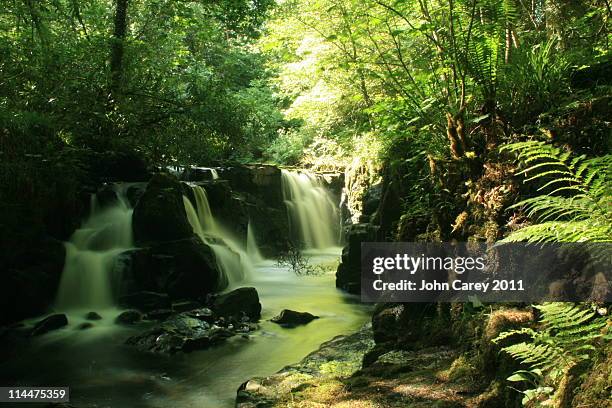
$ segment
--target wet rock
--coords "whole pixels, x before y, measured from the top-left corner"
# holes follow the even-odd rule
[[[184,168],[180,175],[180,179],[186,181],[194,182],[203,181],[210,181],[215,180],[217,175],[216,170],[211,168],[205,167],[190,166],[185,168]]]
[[[141,334],[129,338],[126,343],[134,346],[143,351],[171,354],[181,351],[187,352],[208,347],[221,342],[230,337],[236,334],[227,328],[211,325],[205,321],[188,316],[185,312],[171,317],[164,322]]]
[[[135,310],[127,310],[118,315],[115,320],[115,323],[123,325],[131,325],[138,322],[142,320],[142,315],[139,311]]]
[[[192,310],[197,309],[201,307],[200,303],[195,301],[179,301],[181,302],[176,302],[172,304],[172,309],[176,312],[183,312]]]
[[[127,188],[126,195],[129,202],[132,207],[136,207],[137,203],[144,193],[146,191],[147,183],[133,183]]]
[[[259,319],[261,312],[261,306],[256,288],[251,287],[242,287],[225,294],[220,295],[214,299],[212,309],[218,316],[231,317],[239,319],[244,315],[248,316],[250,319],[255,320]]]
[[[205,348],[219,343],[223,341],[228,338],[233,337],[236,333],[231,330],[227,328],[213,326],[208,330],[206,334],[197,336],[187,337],[183,347],[183,351],[187,352]]]
[[[66,314],[54,314],[36,323],[32,331],[31,335],[34,336],[41,335],[53,330],[55,330],[65,326],[68,324],[68,320]]]
[[[210,323],[214,321],[214,316],[212,311],[208,308],[200,308],[198,309],[192,310],[186,313],[188,316],[192,317],[209,322]]]
[[[79,330],[84,330],[89,329],[93,327],[94,327],[93,323],[89,322],[84,322],[80,324],[76,327],[78,331]]]
[[[241,192],[233,191],[228,182],[223,179],[214,183],[208,183],[200,185],[205,189],[212,212],[223,224],[231,228],[236,237],[246,242],[247,236],[247,231],[250,218],[247,199],[247,195]]]
[[[291,310],[283,309],[280,314],[272,318],[271,321],[278,324],[289,327],[306,324],[320,317],[307,312],[299,312]]]
[[[153,245],[149,247],[136,250],[130,253],[130,265],[128,269],[128,278],[133,288],[165,293],[172,299],[197,299],[209,293],[222,289],[227,285],[227,281],[217,267],[215,255],[210,246],[204,244],[200,238],[194,235],[187,239],[165,242]],[[155,306],[149,309],[160,308],[170,308],[169,304]]]
[[[141,291],[131,294],[122,296],[119,301],[119,304],[124,307],[134,308],[139,310],[148,311],[158,309],[170,308],[170,302],[168,294],[149,291]]]
[[[162,173],[156,173],[150,181],[145,191],[138,201],[133,214],[133,227],[135,244],[140,245],[153,242],[160,242],[183,239],[193,236],[193,230],[187,219],[183,201],[182,187],[179,181],[173,176]]]
[[[286,251],[288,247],[288,239],[279,239],[279,237],[290,237],[290,231],[286,208],[279,209],[266,206],[262,200],[254,199],[248,202],[248,213],[252,229],[259,246],[260,251],[263,256],[269,258],[276,257],[277,255]]]
[[[157,309],[147,313],[144,315],[144,319],[151,320],[164,320],[170,316],[174,313],[173,310],[169,309]]]
[[[355,224],[348,227],[345,235],[347,243],[342,252],[342,259],[336,273],[336,287],[347,291],[354,294],[359,294],[361,290],[361,243],[376,241],[377,226],[369,224]]]
[[[98,313],[91,311],[92,312],[88,312],[85,317],[88,320],[100,320],[103,318]]]
[[[219,173],[220,177],[229,181],[233,190],[248,193],[254,195],[263,200],[265,205],[269,207],[284,208],[282,193],[281,171],[278,167],[269,165],[239,165],[235,166],[219,169]]]

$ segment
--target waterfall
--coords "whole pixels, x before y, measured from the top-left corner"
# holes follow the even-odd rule
[[[126,197],[127,184],[113,187],[117,197],[117,201],[106,207],[100,207],[96,194],[92,195],[90,216],[81,227],[74,232],[69,241],[65,243],[66,253],[65,262],[56,299],[56,307],[61,310],[67,310],[75,308],[102,308],[109,307],[114,304],[112,271],[118,255],[133,247],[132,230],[132,209]]]
[[[254,260],[255,263],[259,263],[264,259],[260,252],[253,230],[251,223],[249,222],[247,229],[247,253],[250,258]]]
[[[193,185],[192,188],[195,198],[196,203],[195,208],[187,197],[183,195],[183,199],[188,219],[194,231],[205,243],[211,247],[215,255],[218,267],[231,285],[238,282],[242,281],[250,276],[254,269],[254,265],[259,259],[249,253],[239,241],[233,237],[231,233],[218,222],[214,217],[211,210],[205,190],[201,186]]]
[[[331,194],[324,186],[320,179],[313,175],[307,173],[282,170],[282,189],[284,201],[288,210],[292,234],[297,237],[305,249],[324,249],[338,246],[340,242],[338,227],[340,223],[339,210],[333,199]]]

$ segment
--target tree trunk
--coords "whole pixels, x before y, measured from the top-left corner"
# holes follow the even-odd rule
[[[111,46],[110,73],[111,76],[110,91],[111,96],[113,100],[120,91],[123,77],[124,43],[127,30],[127,16],[128,0],[115,0],[115,6],[114,28]]]

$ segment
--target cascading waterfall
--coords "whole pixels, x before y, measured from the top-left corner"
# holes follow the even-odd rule
[[[102,308],[111,307],[114,303],[112,274],[114,265],[118,255],[133,247],[132,228],[132,209],[126,196],[127,185],[117,185],[114,189],[117,196],[117,201],[109,206],[101,207],[98,202],[96,195],[92,195],[90,216],[65,244],[66,252],[65,262],[56,299],[56,307],[61,310],[67,310],[79,308]]]
[[[293,234],[298,236],[305,249],[325,249],[338,246],[340,242],[338,227],[340,223],[339,210],[330,193],[316,176],[303,172],[282,170],[282,185],[284,201],[287,207],[290,219],[290,227]]]
[[[247,229],[247,243],[246,247],[248,256],[256,263],[260,263],[264,259],[259,250],[259,247],[256,240],[251,223],[249,222]]]
[[[250,276],[254,269],[254,264],[260,260],[253,255],[249,254],[247,250],[218,222],[214,219],[205,190],[201,186],[193,185],[192,188],[196,202],[195,208],[187,197],[183,195],[183,199],[188,219],[194,231],[206,244],[210,246],[214,253],[217,261],[217,265],[227,279],[229,284],[231,285],[244,280]]]

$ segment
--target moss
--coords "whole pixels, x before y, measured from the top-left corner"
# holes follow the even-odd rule
[[[477,377],[479,372],[469,357],[464,354],[455,359],[447,370],[440,371],[438,374],[438,378],[445,381],[462,382],[471,382]]]
[[[497,408],[501,407],[510,406],[507,402],[507,398],[508,390],[506,386],[500,381],[493,381],[487,389],[487,390],[475,398],[473,406],[479,408]]]
[[[522,310],[514,308],[507,309],[503,308],[504,309],[499,309],[492,312],[488,320],[484,332],[485,340],[491,340],[498,336],[502,332],[522,326],[533,321],[534,319],[533,312],[530,310]]]
[[[610,400],[612,393],[612,346],[608,346],[602,356],[586,374],[584,380],[576,392],[571,405],[574,407],[594,407],[601,408],[609,406]]]

